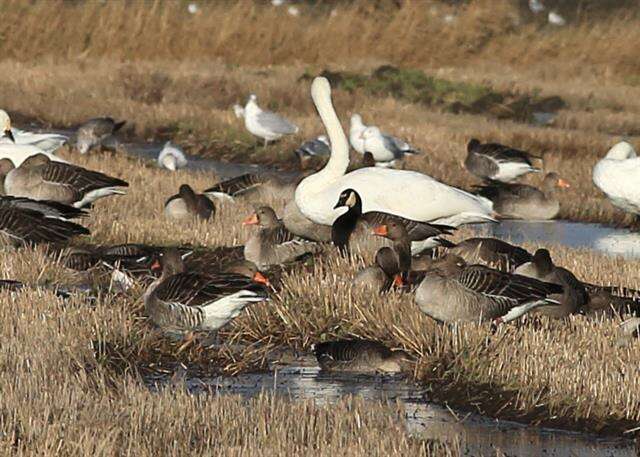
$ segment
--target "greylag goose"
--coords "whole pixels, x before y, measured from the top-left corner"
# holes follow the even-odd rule
[[[281,265],[295,260],[307,254],[317,253],[322,248],[317,243],[295,239],[293,233],[289,232],[279,219],[273,209],[267,206],[256,208],[256,212],[243,221],[243,225],[257,225],[258,229],[246,242],[244,250],[245,259],[255,263],[260,269],[275,265]]]
[[[475,138],[470,140],[467,146],[467,155],[464,163],[467,170],[476,176],[484,180],[490,180],[504,182],[510,182],[523,175],[532,172],[538,172],[541,170],[533,166],[532,160],[539,157],[533,155],[527,152],[497,143],[487,143],[483,144]]]
[[[469,238],[458,243],[447,246],[447,252],[458,256],[462,258],[469,264],[479,263],[504,271],[511,272],[517,267],[531,260],[532,256],[529,252],[520,247],[495,238]]]
[[[208,220],[214,216],[216,210],[212,201],[203,194],[197,194],[187,183],[180,186],[178,194],[171,196],[165,203],[164,212],[167,217],[175,219],[193,218],[196,217],[204,220]]]
[[[354,232],[363,224],[367,227],[372,227],[392,220],[401,223],[407,231],[411,245],[411,253],[418,253],[442,244],[441,236],[450,234],[455,228],[447,226],[415,221],[406,219],[386,213],[377,211],[362,213],[362,201],[360,195],[354,189],[346,189],[341,194],[334,208],[346,207],[347,211],[337,218],[332,225],[332,242],[343,252],[348,249],[349,241]]]
[[[382,247],[376,253],[374,266],[367,267],[359,271],[354,278],[353,283],[356,287],[362,287],[375,290],[379,292],[387,292],[394,284],[402,287],[403,283],[398,264],[398,257],[391,247]]]
[[[81,154],[85,154],[95,147],[100,146],[102,142],[121,129],[125,125],[126,121],[116,122],[112,117],[102,117],[88,120],[78,128],[76,135],[76,148]]]
[[[315,223],[302,214],[294,200],[290,200],[285,206],[282,219],[286,228],[297,236],[302,238],[319,242],[330,242],[332,227]]]
[[[62,210],[58,207],[48,207],[47,202],[32,202],[38,204],[33,206],[27,199],[15,199],[8,197],[0,197],[0,237],[2,244],[14,246],[25,244],[32,244],[64,242],[75,236],[90,234],[89,230],[78,224],[56,217],[50,217],[46,214],[50,212],[57,214]]]
[[[251,94],[244,108],[243,112],[246,129],[252,134],[264,140],[264,146],[266,147],[269,141],[274,141],[279,139],[283,136],[297,133],[299,128],[278,114],[268,111],[262,110],[257,103],[257,95]]]
[[[4,186],[4,182],[8,173],[15,168],[14,164],[11,160],[7,158],[2,158],[4,159],[0,159],[0,194],[4,195],[5,193]]]
[[[208,196],[222,200],[233,200],[235,197],[240,196],[253,190],[264,184],[265,181],[259,175],[247,173],[218,183],[202,192]]]
[[[38,154],[28,158],[18,167],[8,173],[5,179],[5,192],[9,195],[32,198],[38,200],[51,200],[81,208],[107,196],[126,193],[120,188],[127,187],[128,183],[120,179],[108,176],[102,173],[85,169],[74,165],[51,161],[45,154]]]
[[[146,311],[151,320],[159,327],[168,333],[181,335],[195,331],[214,332],[238,316],[248,304],[265,301],[268,297],[265,285],[266,279],[259,273],[250,278],[234,273],[213,273],[203,274],[186,272],[179,251],[169,249],[162,254],[158,262],[162,272],[161,276],[148,287],[143,297]]]
[[[546,220],[555,218],[561,209],[557,194],[557,189],[569,188],[570,184],[552,171],[545,176],[540,189],[525,184],[493,182],[481,187],[478,194],[492,201],[494,210],[501,218],[540,220]]]
[[[479,322],[491,320],[497,323],[506,322],[516,319],[531,310],[544,305],[559,304],[550,296],[564,292],[562,286],[519,275],[502,272],[480,265],[467,265],[462,258],[454,255],[447,255],[440,264],[427,271],[423,280],[416,290],[416,301],[421,311],[436,320],[442,322]]]
[[[561,305],[547,306],[540,307],[534,312],[554,318],[561,318],[576,313],[589,302],[589,297],[583,285],[571,272],[564,268],[555,266],[548,250],[544,249],[538,249],[534,254],[531,261],[519,266],[514,273],[540,280],[549,283],[557,284],[563,287],[563,292],[549,296]]]
[[[178,169],[183,168],[187,165],[187,159],[182,149],[174,145],[169,141],[165,143],[165,144],[159,154],[157,160],[159,167],[174,171]]]
[[[406,369],[411,358],[405,351],[399,350],[393,351],[383,344],[375,341],[357,339],[359,340],[342,340],[319,343],[312,345],[312,350],[322,370],[331,371],[369,373],[398,373]]]
[[[635,216],[637,225],[640,225],[640,188],[638,184],[640,180],[640,160],[631,144],[623,141],[617,144],[610,149],[604,158],[597,162],[593,170],[593,182],[606,195],[613,205]]]
[[[46,217],[64,220],[74,219],[84,217],[88,214],[86,211],[81,209],[53,201],[35,200],[29,198],[8,196],[1,197],[2,205],[3,206],[36,211]]]
[[[374,226],[372,234],[384,237],[391,240],[393,243],[393,251],[397,257],[397,263],[400,274],[406,277],[406,275],[411,268],[412,261],[409,235],[406,228],[400,221],[390,220],[378,225]]]

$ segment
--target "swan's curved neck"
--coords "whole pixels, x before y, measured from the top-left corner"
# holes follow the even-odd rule
[[[326,165],[317,175],[321,176],[325,179],[337,178],[343,175],[346,171],[349,164],[349,148],[346,136],[343,130],[338,117],[332,105],[330,87],[326,79],[316,78],[312,86],[312,97],[315,105],[327,132],[331,146],[331,153],[330,158]]]

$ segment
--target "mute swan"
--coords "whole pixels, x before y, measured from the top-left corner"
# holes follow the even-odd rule
[[[91,119],[83,124],[78,128],[76,145],[77,149],[81,154],[85,154],[90,151],[93,147],[98,146],[106,139],[121,129],[127,121],[116,122],[112,117],[103,117]]]
[[[248,131],[254,135],[263,139],[265,147],[270,141],[276,140],[285,135],[293,134],[298,132],[298,127],[294,125],[276,113],[262,110],[257,104],[257,98],[255,94],[251,94],[244,109],[244,115],[245,125]]]
[[[465,223],[493,221],[491,205],[489,201],[442,183],[427,175],[413,171],[367,167],[345,174],[349,161],[349,149],[347,140],[331,102],[331,88],[326,78],[318,77],[313,82],[311,90],[313,100],[328,134],[331,145],[331,156],[325,167],[320,171],[302,180],[297,187],[295,193],[296,204],[307,218],[318,224],[331,225],[343,211],[337,211],[333,208],[342,191],[348,188],[354,189],[361,195],[363,203],[363,212],[374,211],[385,212],[413,220],[455,226]]]
[[[593,183],[606,194],[613,204],[623,210],[634,214],[640,219],[640,160],[631,144],[623,141],[615,145],[608,151],[607,155],[596,164],[593,170]]]

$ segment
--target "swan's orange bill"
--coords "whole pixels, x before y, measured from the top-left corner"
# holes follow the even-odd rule
[[[383,236],[387,236],[388,234],[388,230],[386,225],[382,225],[375,227],[373,230],[373,234],[376,235]]]
[[[155,259],[151,265],[150,268],[152,271],[157,271],[162,269],[161,264],[158,259]]]
[[[257,214],[254,213],[245,219],[242,223],[244,225],[256,225],[259,223],[258,219]]]
[[[254,275],[252,279],[255,282],[263,284],[270,287],[270,283],[267,277],[265,277],[262,273],[258,271]]]
[[[560,188],[570,188],[571,186],[569,182],[561,178],[559,178],[557,183]]]
[[[396,274],[398,275],[395,275],[393,283],[395,286],[402,287],[406,284],[405,283],[401,275],[400,274]]]

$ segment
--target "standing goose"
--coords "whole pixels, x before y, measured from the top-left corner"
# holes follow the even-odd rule
[[[112,117],[102,117],[88,120],[78,128],[76,136],[76,148],[81,154],[85,154],[95,147],[101,145],[103,141],[107,139],[121,129],[125,125],[126,121],[116,122]]]
[[[416,301],[422,312],[440,322],[478,322],[492,320],[497,323],[506,322],[516,319],[531,310],[544,305],[559,304],[549,296],[562,293],[562,286],[543,282],[536,279],[514,274],[505,273],[480,265],[467,266],[463,259],[454,255],[447,255],[440,264],[427,271],[424,279],[416,291]]]
[[[279,265],[296,260],[306,254],[319,252],[321,247],[316,243],[294,239],[294,235],[288,231],[277,217],[273,209],[267,206],[256,208],[256,212],[243,221],[243,225],[257,225],[258,229],[246,242],[244,250],[245,259],[255,263],[260,269],[275,265]]]
[[[532,155],[527,152],[497,143],[487,143],[483,144],[475,138],[470,140],[467,146],[467,155],[464,163],[467,170],[476,176],[484,180],[491,180],[505,182],[510,182],[523,175],[532,172],[538,172],[541,170],[533,166],[532,160],[537,157]]]
[[[637,155],[632,145],[624,141],[618,143],[609,150],[605,157],[596,164],[593,170],[593,182],[608,197],[612,204],[626,212],[635,216],[637,225],[640,225],[640,185],[640,159]]]
[[[333,209],[342,191],[348,188],[354,189],[361,195],[363,203],[363,212],[379,211],[422,222],[430,222],[455,226],[465,223],[493,221],[490,202],[440,182],[420,172],[372,167],[364,168],[345,174],[349,163],[349,150],[347,140],[331,102],[331,88],[326,78],[318,77],[313,82],[311,91],[314,102],[329,136],[331,147],[331,156],[325,167],[320,171],[303,179],[298,185],[295,192],[295,201],[301,212],[315,223],[327,225],[331,225],[340,214]],[[421,202],[417,206],[415,199]]]
[[[354,278],[353,283],[355,286],[369,288],[381,292],[385,292],[389,290],[394,283],[400,287],[403,283],[398,264],[398,258],[395,252],[389,247],[382,247],[376,252],[375,259],[375,265],[367,267],[359,271]]]
[[[319,343],[312,346],[312,350],[322,370],[331,371],[369,373],[398,373],[405,369],[411,359],[407,353],[401,350],[393,351],[381,343],[374,341],[357,339],[359,340],[342,340]]]
[[[571,272],[564,268],[554,265],[548,250],[544,249],[538,249],[534,254],[531,261],[520,266],[515,271],[515,273],[540,280],[549,283],[557,284],[563,287],[563,293],[552,295],[549,297],[560,303],[560,306],[544,306],[537,309],[536,313],[556,318],[561,318],[576,313],[589,302],[589,297],[584,286]]]
[[[167,217],[176,219],[180,219],[197,217],[203,220],[207,220],[211,218],[215,215],[215,207],[212,201],[203,194],[197,194],[187,183],[180,186],[178,194],[171,196],[165,203],[164,212]]]
[[[65,242],[75,236],[89,234],[89,230],[80,225],[58,217],[51,217],[46,213],[59,214],[62,208],[55,206],[48,207],[47,202],[34,202],[33,208],[27,199],[14,199],[10,197],[0,197],[0,239],[3,245],[18,246],[22,244],[31,244]]]
[[[267,280],[258,272],[252,279],[235,273],[215,273],[203,274],[186,272],[179,251],[168,249],[161,256],[157,265],[162,268],[162,275],[149,286],[143,297],[147,314],[156,325],[168,333],[182,335],[189,332],[198,331],[212,332],[218,330],[240,314],[247,305],[266,300],[268,296],[264,284]]]
[[[381,133],[378,127],[370,126],[365,129],[361,134],[364,141],[364,150],[371,153],[375,161],[377,166],[392,166],[399,160],[403,159],[406,154],[410,155],[419,154],[418,150],[414,149],[407,143],[395,137]]]
[[[353,189],[346,189],[341,194],[334,208],[348,207],[348,210],[337,218],[332,225],[332,242],[343,252],[348,249],[349,241],[360,223],[370,227],[376,225],[382,224],[386,221],[395,220],[403,224],[407,231],[411,242],[411,252],[415,254],[427,249],[439,246],[442,242],[439,236],[451,234],[453,227],[432,224],[410,220],[382,212],[372,211],[365,214],[362,213],[362,200],[358,192]]]
[[[125,193],[120,187],[127,187],[128,183],[120,179],[108,176],[102,173],[85,169],[74,165],[56,162],[52,162],[45,154],[37,154],[27,159],[17,168],[9,172],[5,179],[5,190],[8,195],[27,197],[39,200],[50,200],[72,205],[79,208],[89,205],[99,199],[112,195]]]
[[[257,95],[251,94],[245,106],[243,114],[244,116],[245,126],[250,133],[264,140],[264,146],[266,147],[269,141],[273,141],[278,139],[285,135],[294,134],[298,132],[298,127],[279,115],[269,111],[262,110],[257,104]]]
[[[447,252],[458,256],[465,260],[468,264],[480,263],[502,271],[512,272],[517,267],[531,260],[532,256],[529,252],[520,247],[495,238],[470,238],[447,247]]]
[[[539,220],[546,220],[555,218],[561,209],[556,190],[570,187],[569,183],[553,172],[546,175],[540,189],[528,185],[516,183],[503,183],[495,181],[481,187],[478,194],[493,201],[493,208],[501,218]]]

